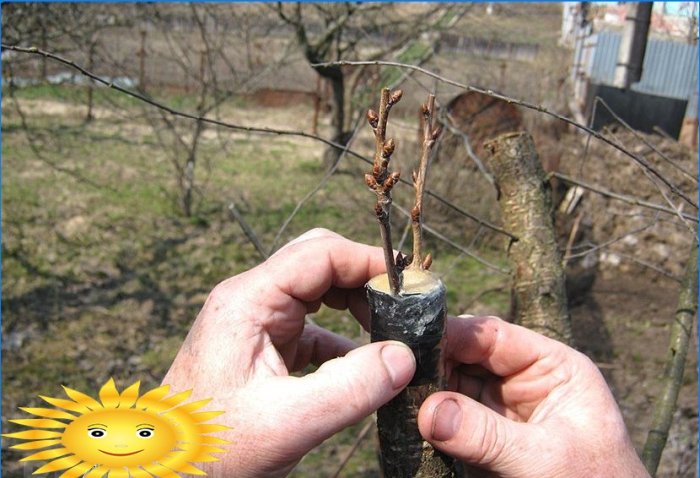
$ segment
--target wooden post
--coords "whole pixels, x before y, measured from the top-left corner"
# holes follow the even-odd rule
[[[508,256],[512,270],[512,291],[511,318],[516,322],[538,332],[566,343],[571,343],[572,333],[565,289],[565,277],[562,265],[562,258],[557,246],[552,216],[551,190],[540,162],[531,136],[527,133],[507,133],[485,144],[486,150],[490,153],[487,163],[493,174],[497,190],[504,228],[519,239],[508,242]]]

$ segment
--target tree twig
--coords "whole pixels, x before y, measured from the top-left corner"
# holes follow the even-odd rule
[[[233,201],[229,203],[228,208],[227,208],[232,219],[238,223],[246,236],[252,243],[263,260],[267,259],[269,256],[267,252],[258,237],[253,230],[249,223],[245,220],[236,207]]]
[[[373,131],[375,139],[375,151],[372,172],[365,175],[365,182],[370,189],[375,192],[377,199],[375,210],[380,226],[380,231],[383,245],[386,267],[392,294],[397,296],[401,287],[400,277],[393,254],[391,235],[390,215],[392,202],[391,191],[394,186],[399,180],[400,172],[390,172],[388,168],[389,162],[395,149],[395,143],[392,138],[386,139],[386,129],[389,113],[393,105],[400,101],[403,94],[401,90],[396,90],[392,94],[388,88],[383,88],[381,94],[379,113],[371,109],[367,111],[367,119]]]
[[[674,215],[680,214],[678,211],[670,208],[632,197],[612,192],[600,187],[589,184],[558,172],[552,172],[550,175],[570,184],[579,186],[609,198],[622,201],[634,205]],[[680,213],[683,218],[697,223],[699,218],[684,213]]]
[[[498,93],[490,89],[485,89],[454,81],[419,66],[389,61],[342,61],[319,63],[311,66],[323,67],[340,66],[353,66],[380,65],[412,69],[450,85],[466,90],[476,92],[520,106],[540,112],[567,123],[583,131],[616,149],[640,164],[661,180],[665,185],[694,208],[697,209],[697,204],[671,183],[658,171],[650,165],[643,159],[629,151],[625,147],[594,130],[569,118],[549,110],[543,106],[534,104]]]
[[[357,435],[351,447],[345,454],[341,459],[335,472],[331,476],[331,478],[338,478],[340,474],[350,459],[354,454],[372,429],[373,429],[375,424],[374,420],[369,419]]]
[[[438,137],[442,131],[442,126],[433,127],[433,119],[435,107],[435,95],[429,94],[427,102],[421,106],[423,133],[423,141],[421,147],[421,153],[418,170],[413,172],[412,176],[415,192],[415,204],[411,212],[412,227],[413,235],[413,257],[409,267],[415,269],[429,269],[432,259],[430,255],[424,258],[422,254],[423,202],[424,192],[428,169],[433,149]]]

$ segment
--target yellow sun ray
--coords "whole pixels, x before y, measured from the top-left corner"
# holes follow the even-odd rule
[[[64,393],[75,402],[80,404],[84,406],[93,411],[104,407],[96,400],[88,395],[78,391],[65,386],[63,386]]]
[[[154,476],[149,473],[141,468],[130,468],[131,478],[151,478]]]
[[[55,429],[58,428],[65,428],[67,424],[51,419],[12,419],[14,420],[9,420],[10,422],[30,427]]]
[[[74,455],[71,455],[51,461],[46,464],[35,471],[34,474],[38,474],[47,473],[58,471],[73,467],[82,461],[81,459]]]
[[[23,411],[30,414],[41,417],[45,418],[62,419],[72,420],[76,418],[76,415],[71,414],[60,410],[46,408],[18,407]]]
[[[31,450],[45,448],[59,444],[61,440],[59,439],[51,439],[49,440],[40,440],[23,443],[11,446],[10,448],[18,450]]]
[[[193,463],[218,461],[217,453],[225,453],[226,449],[215,445],[227,445],[227,441],[207,434],[231,429],[226,426],[208,422],[224,413],[220,411],[199,411],[212,400],[206,399],[186,403],[193,390],[189,390],[171,395],[170,386],[158,386],[139,397],[140,382],[135,382],[120,393],[113,379],[109,379],[98,391],[99,401],[79,391],[63,387],[70,400],[41,396],[42,399],[57,408],[20,408],[25,412],[38,418],[13,419],[9,422],[32,429],[2,436],[27,441],[10,447],[31,453],[20,461],[48,461],[35,474],[62,472],[61,478],[96,477],[121,478],[179,478],[178,472],[193,475],[206,475]]]
[[[223,445],[230,444],[230,442],[221,438],[213,436],[204,435],[199,438],[199,442],[203,444],[221,444]]]
[[[45,450],[23,458],[18,461],[24,462],[27,461],[50,460],[56,458],[62,457],[68,454],[73,453],[65,448],[53,448],[55,449]]]
[[[108,477],[111,478],[130,478],[129,473],[130,472],[125,469],[116,469],[112,468],[109,472]]]
[[[198,426],[199,432],[203,434],[218,432],[225,431],[230,429],[230,427],[224,425],[214,424],[204,424]]]
[[[62,433],[44,430],[30,430],[26,431],[7,434],[2,434],[2,436],[10,438],[14,438],[28,440],[39,440],[56,438],[60,438],[62,435]]]
[[[142,409],[148,409],[150,405],[158,402],[169,393],[170,387],[169,385],[164,385],[149,391],[145,393],[137,400],[135,404],[135,408]]]
[[[63,399],[50,397],[39,395],[40,398],[50,404],[60,408],[82,414],[92,411],[88,407],[70,400]]]
[[[180,478],[178,474],[177,474],[172,470],[162,465],[157,463],[142,466],[146,471],[157,477],[162,478]]]
[[[105,408],[117,408],[119,405],[119,393],[116,387],[115,381],[111,378],[103,385],[99,392],[99,397],[102,404]]]
[[[177,409],[183,412],[190,414],[210,403],[212,399],[205,399],[192,402],[177,407]]]
[[[177,406],[178,405],[188,399],[192,392],[192,390],[188,390],[181,392],[166,398],[157,403],[157,407],[158,411],[164,411]]]
[[[70,468],[60,475],[59,478],[77,478],[82,477],[85,473],[91,469],[93,465],[84,462],[78,464],[74,467]]]
[[[195,422],[200,423],[206,422],[211,420],[225,413],[224,411],[213,411],[209,412],[205,412],[191,413],[191,417]]]
[[[138,398],[138,394],[140,385],[140,381],[137,381],[123,391],[119,398],[119,408],[131,408],[135,403]]]
[[[84,478],[101,478],[105,476],[110,470],[110,468],[105,466],[97,466],[93,468],[90,471],[84,475]]]

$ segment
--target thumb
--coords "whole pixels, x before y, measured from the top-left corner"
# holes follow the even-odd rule
[[[276,476],[276,471],[287,471],[310,450],[339,431],[365,418],[400,392],[410,381],[415,371],[415,360],[410,348],[398,342],[386,341],[366,345],[355,349],[344,356],[325,362],[318,370],[301,378],[290,376],[268,378],[245,390],[238,392],[239,407],[247,412],[233,428],[247,431],[234,437],[239,449],[256,449],[255,469],[267,476]]]
[[[386,341],[366,345],[355,349],[343,357],[334,359],[324,363],[318,370],[297,380],[293,391],[289,390],[290,405],[303,412],[297,415],[299,421],[297,425],[310,441],[312,447],[346,427],[358,422],[372,413],[399,393],[411,380],[415,372],[416,365],[414,357],[410,349],[402,343],[393,341]]]
[[[534,435],[540,430],[527,424],[512,421],[485,406],[463,395],[451,392],[439,392],[426,399],[419,412],[418,421],[419,429],[423,437],[441,451],[467,463],[499,473],[499,476],[527,476],[526,471],[530,464],[524,462],[539,455],[529,450],[531,443],[541,443]]]

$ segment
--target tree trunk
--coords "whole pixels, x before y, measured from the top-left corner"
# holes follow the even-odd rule
[[[332,141],[345,147],[351,136],[350,132],[345,130],[345,78],[344,74],[339,66],[331,66],[329,67],[320,67],[316,68],[317,73],[328,80],[331,86],[331,98],[332,116],[331,120],[332,132]],[[324,164],[328,169],[332,168],[339,159],[342,150],[331,146],[325,151],[323,156]]]
[[[500,136],[484,145],[490,154],[487,161],[495,180],[504,228],[519,239],[510,241],[508,248],[508,256],[512,269],[512,291],[511,318],[517,323],[565,343],[571,343],[572,334],[565,289],[565,279],[561,255],[558,249],[553,225],[551,191],[540,162],[531,136],[527,133],[509,133]]]
[[[195,181],[195,170],[199,140],[204,127],[204,122],[197,120],[190,149],[188,153],[188,158],[182,173],[181,183],[183,212],[186,217],[191,217],[193,210],[193,197]]]
[[[456,465],[453,459],[436,450],[421,437],[417,424],[417,415],[423,401],[431,394],[444,388],[443,359],[441,349],[446,317],[445,288],[441,281],[427,271],[405,271],[403,275],[403,287],[398,295],[391,295],[388,276],[384,274],[373,279],[366,285],[371,317],[370,333],[372,342],[387,340],[398,340],[408,345],[414,353],[417,365],[416,373],[406,389],[377,411],[377,425],[380,445],[383,476],[387,478],[450,478],[457,477]]]
[[[684,279],[680,291],[678,305],[672,325],[669,352],[664,379],[663,393],[656,406],[652,422],[642,454],[642,458],[645,466],[651,475],[655,476],[669,433],[680,389],[682,385],[685,366],[693,324],[693,320],[697,311],[697,294],[698,288],[697,265],[697,243],[693,243]]]

